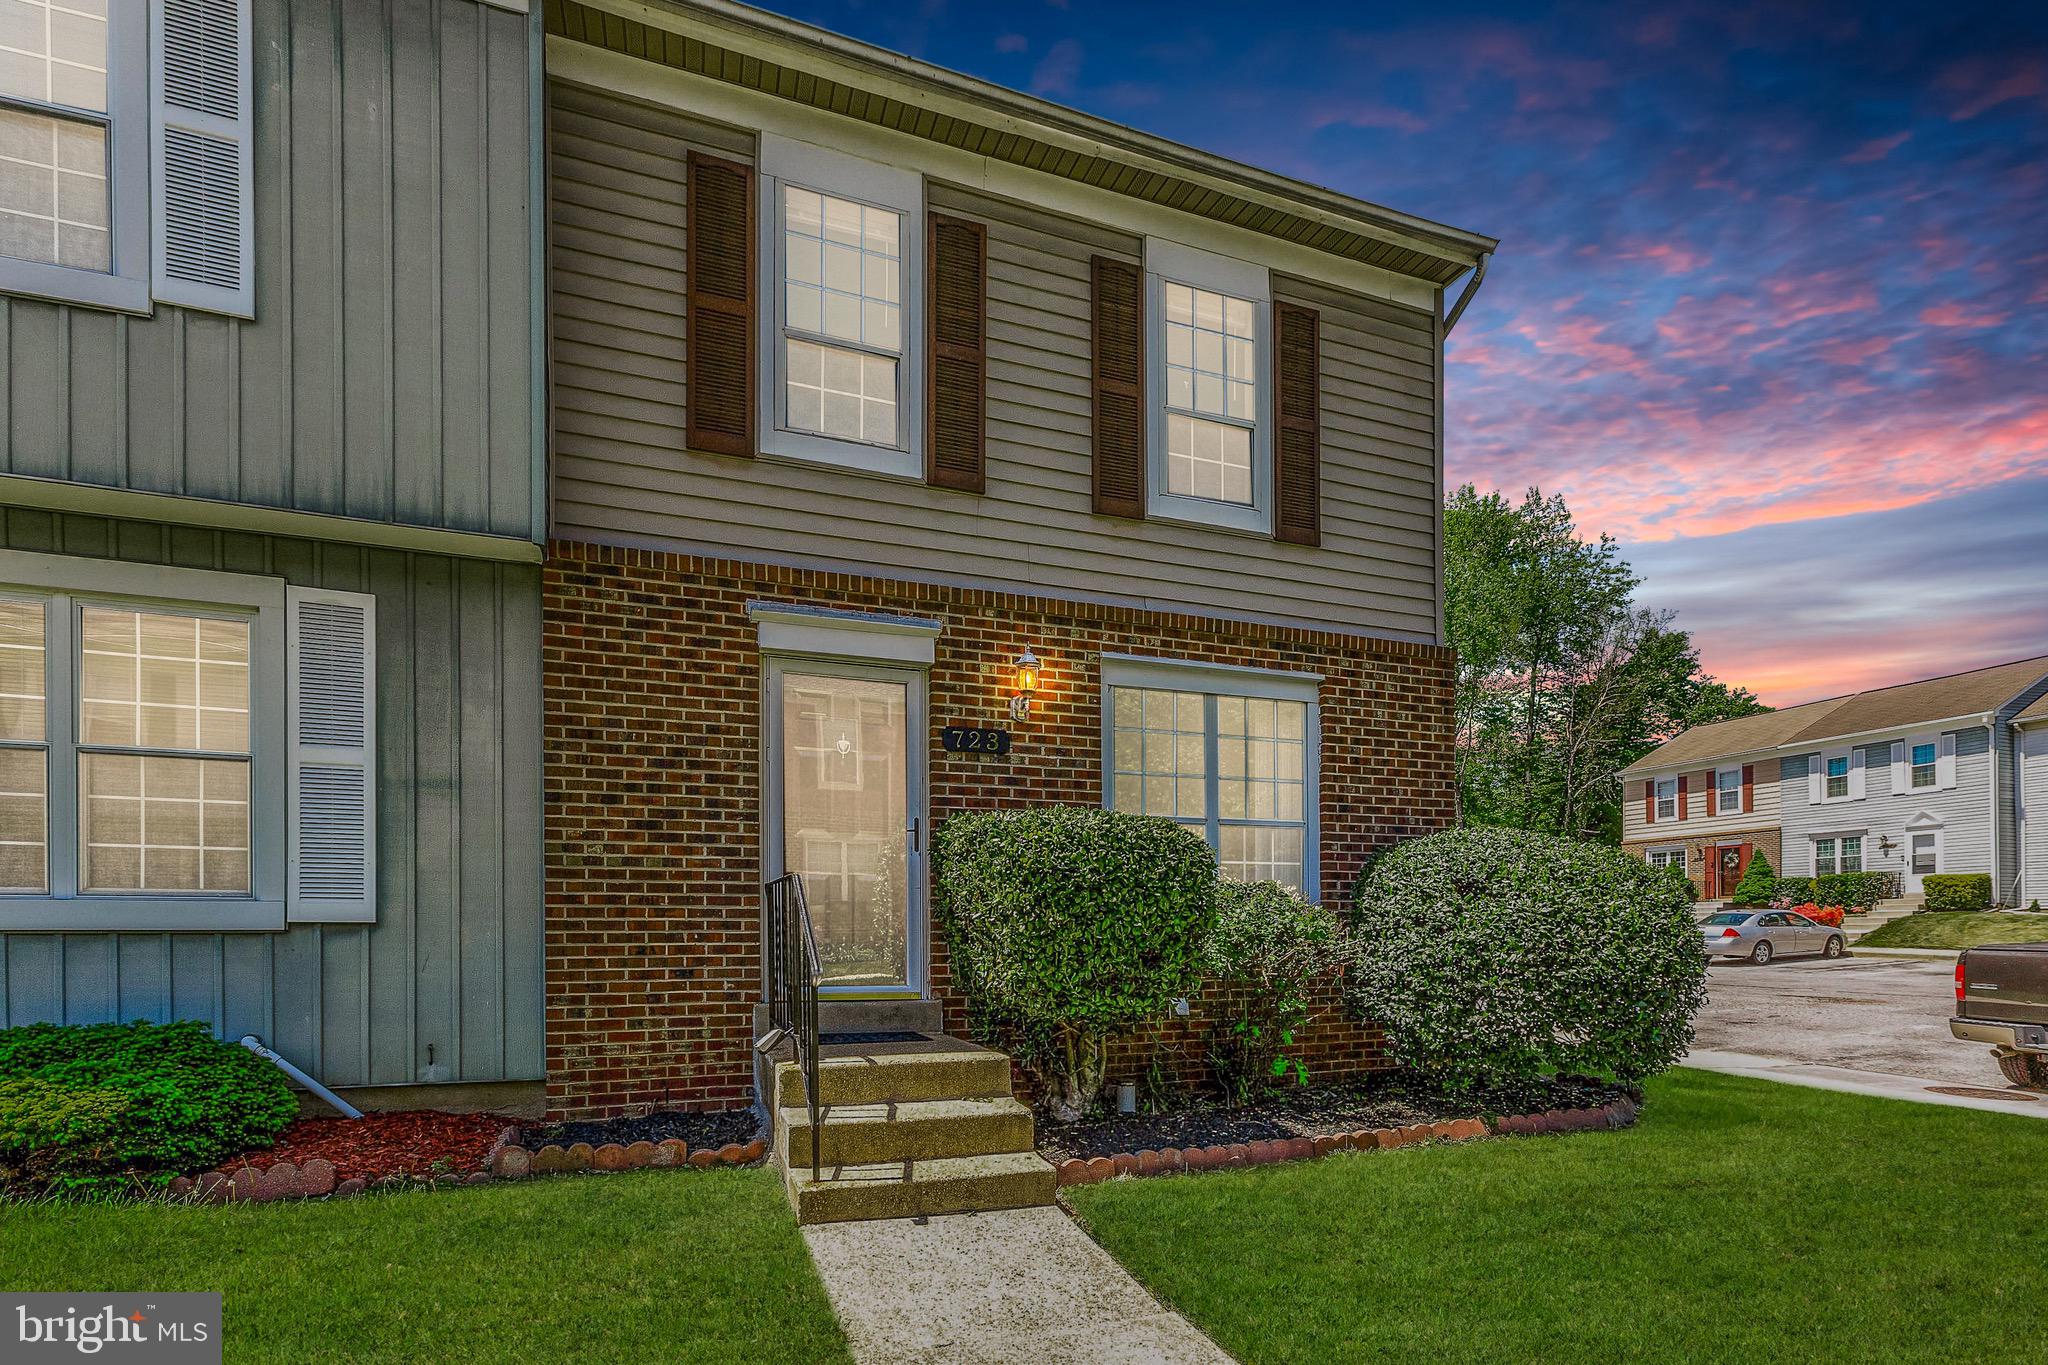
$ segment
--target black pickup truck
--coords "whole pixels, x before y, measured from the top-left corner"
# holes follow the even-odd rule
[[[1956,1010],[1950,1026],[1954,1038],[1991,1044],[2002,1073],[2015,1085],[2032,1090],[2048,1091],[2048,943],[1978,946],[1962,952],[1955,970]]]

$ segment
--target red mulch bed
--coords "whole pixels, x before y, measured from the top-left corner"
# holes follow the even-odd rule
[[[319,1157],[333,1163],[339,1180],[358,1178],[370,1182],[392,1177],[432,1177],[444,1174],[464,1175],[484,1168],[490,1151],[509,1123],[507,1119],[487,1114],[452,1114],[430,1111],[367,1113],[362,1119],[324,1118],[301,1119],[289,1125],[272,1148],[251,1152],[217,1169],[230,1173],[246,1165],[262,1170],[287,1160],[297,1166]]]

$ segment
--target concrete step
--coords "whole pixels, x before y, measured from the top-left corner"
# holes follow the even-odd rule
[[[820,1127],[813,1129],[806,1109],[800,1104],[777,1110],[775,1146],[788,1166],[808,1172],[814,1142],[819,1143],[819,1158],[832,1166],[1000,1154],[1032,1150],[1035,1130],[1030,1109],[1010,1097],[921,1101],[896,1104],[831,1105],[822,1110]]]
[[[1055,1194],[1055,1171],[1035,1150],[1010,1153],[827,1167],[816,1182],[810,1179],[807,1165],[787,1172],[787,1188],[801,1224],[976,1212],[1051,1205]]]
[[[1003,1054],[940,1035],[913,1042],[866,1045],[832,1044],[823,1049],[819,1065],[820,1105],[864,1105],[921,1101],[1008,1097],[1011,1093],[1009,1058]],[[774,1070],[774,1103],[778,1109],[804,1106],[803,1078],[793,1060],[779,1060]]]

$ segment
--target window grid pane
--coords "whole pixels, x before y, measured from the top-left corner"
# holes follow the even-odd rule
[[[901,214],[792,186],[784,193],[785,324],[792,331],[901,354],[900,251]]]
[[[1304,894],[1304,829],[1298,826],[1238,825],[1224,824],[1220,830],[1219,868],[1224,875],[1240,881],[1276,881]]]
[[[48,890],[47,825],[47,754],[42,748],[0,748],[0,893],[44,892]]]
[[[1219,816],[1225,819],[1297,821],[1303,819],[1305,779],[1305,704],[1298,702],[1224,696],[1217,699]]]
[[[786,360],[788,423],[794,429],[845,439],[894,446],[897,436],[897,360],[789,337]]]
[[[242,621],[87,607],[81,612],[80,741],[83,745],[247,754],[249,746],[249,625]]]
[[[108,44],[105,0],[0,0],[0,94],[103,113],[106,109]]]
[[[1839,866],[1842,873],[1862,872],[1861,836],[1847,836],[1840,841],[1839,852]]]
[[[87,270],[105,271],[111,268],[106,129],[73,119],[14,109],[0,109],[0,255]]]
[[[1242,505],[1251,505],[1251,428],[1256,425],[1257,391],[1254,306],[1248,301],[1170,281],[1164,283],[1166,450],[1166,480],[1168,493]]]
[[[1112,802],[1115,809],[1188,821],[1205,821],[1208,815],[1206,742],[1203,695],[1152,689],[1118,688],[1114,689],[1112,739]]]
[[[42,602],[0,601],[0,741],[42,741],[45,737],[47,659],[45,641],[45,611]]]
[[[1738,769],[1719,773],[1717,790],[1718,814],[1740,813],[1742,802],[1742,785],[1741,774]]]
[[[187,759],[135,754],[80,754],[80,886],[85,892],[247,893],[250,888],[248,763],[235,759]]]

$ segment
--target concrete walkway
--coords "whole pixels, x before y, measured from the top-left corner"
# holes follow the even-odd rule
[[[1956,1081],[1868,1071],[1761,1056],[1694,1048],[1681,1064],[1693,1068],[1836,1091],[1930,1104],[2012,1114],[2048,1120],[2048,1099],[2014,1091],[2010,1100],[1938,1093],[1933,1086],[1956,1086]],[[2005,1088],[2002,1082],[1985,1090]]]
[[[1229,1365],[1229,1357],[1176,1313],[1164,1308],[1058,1207],[936,1217],[922,1225],[909,1219],[808,1225],[802,1232],[856,1360],[864,1365],[905,1362],[1029,1362],[1046,1365]]]

